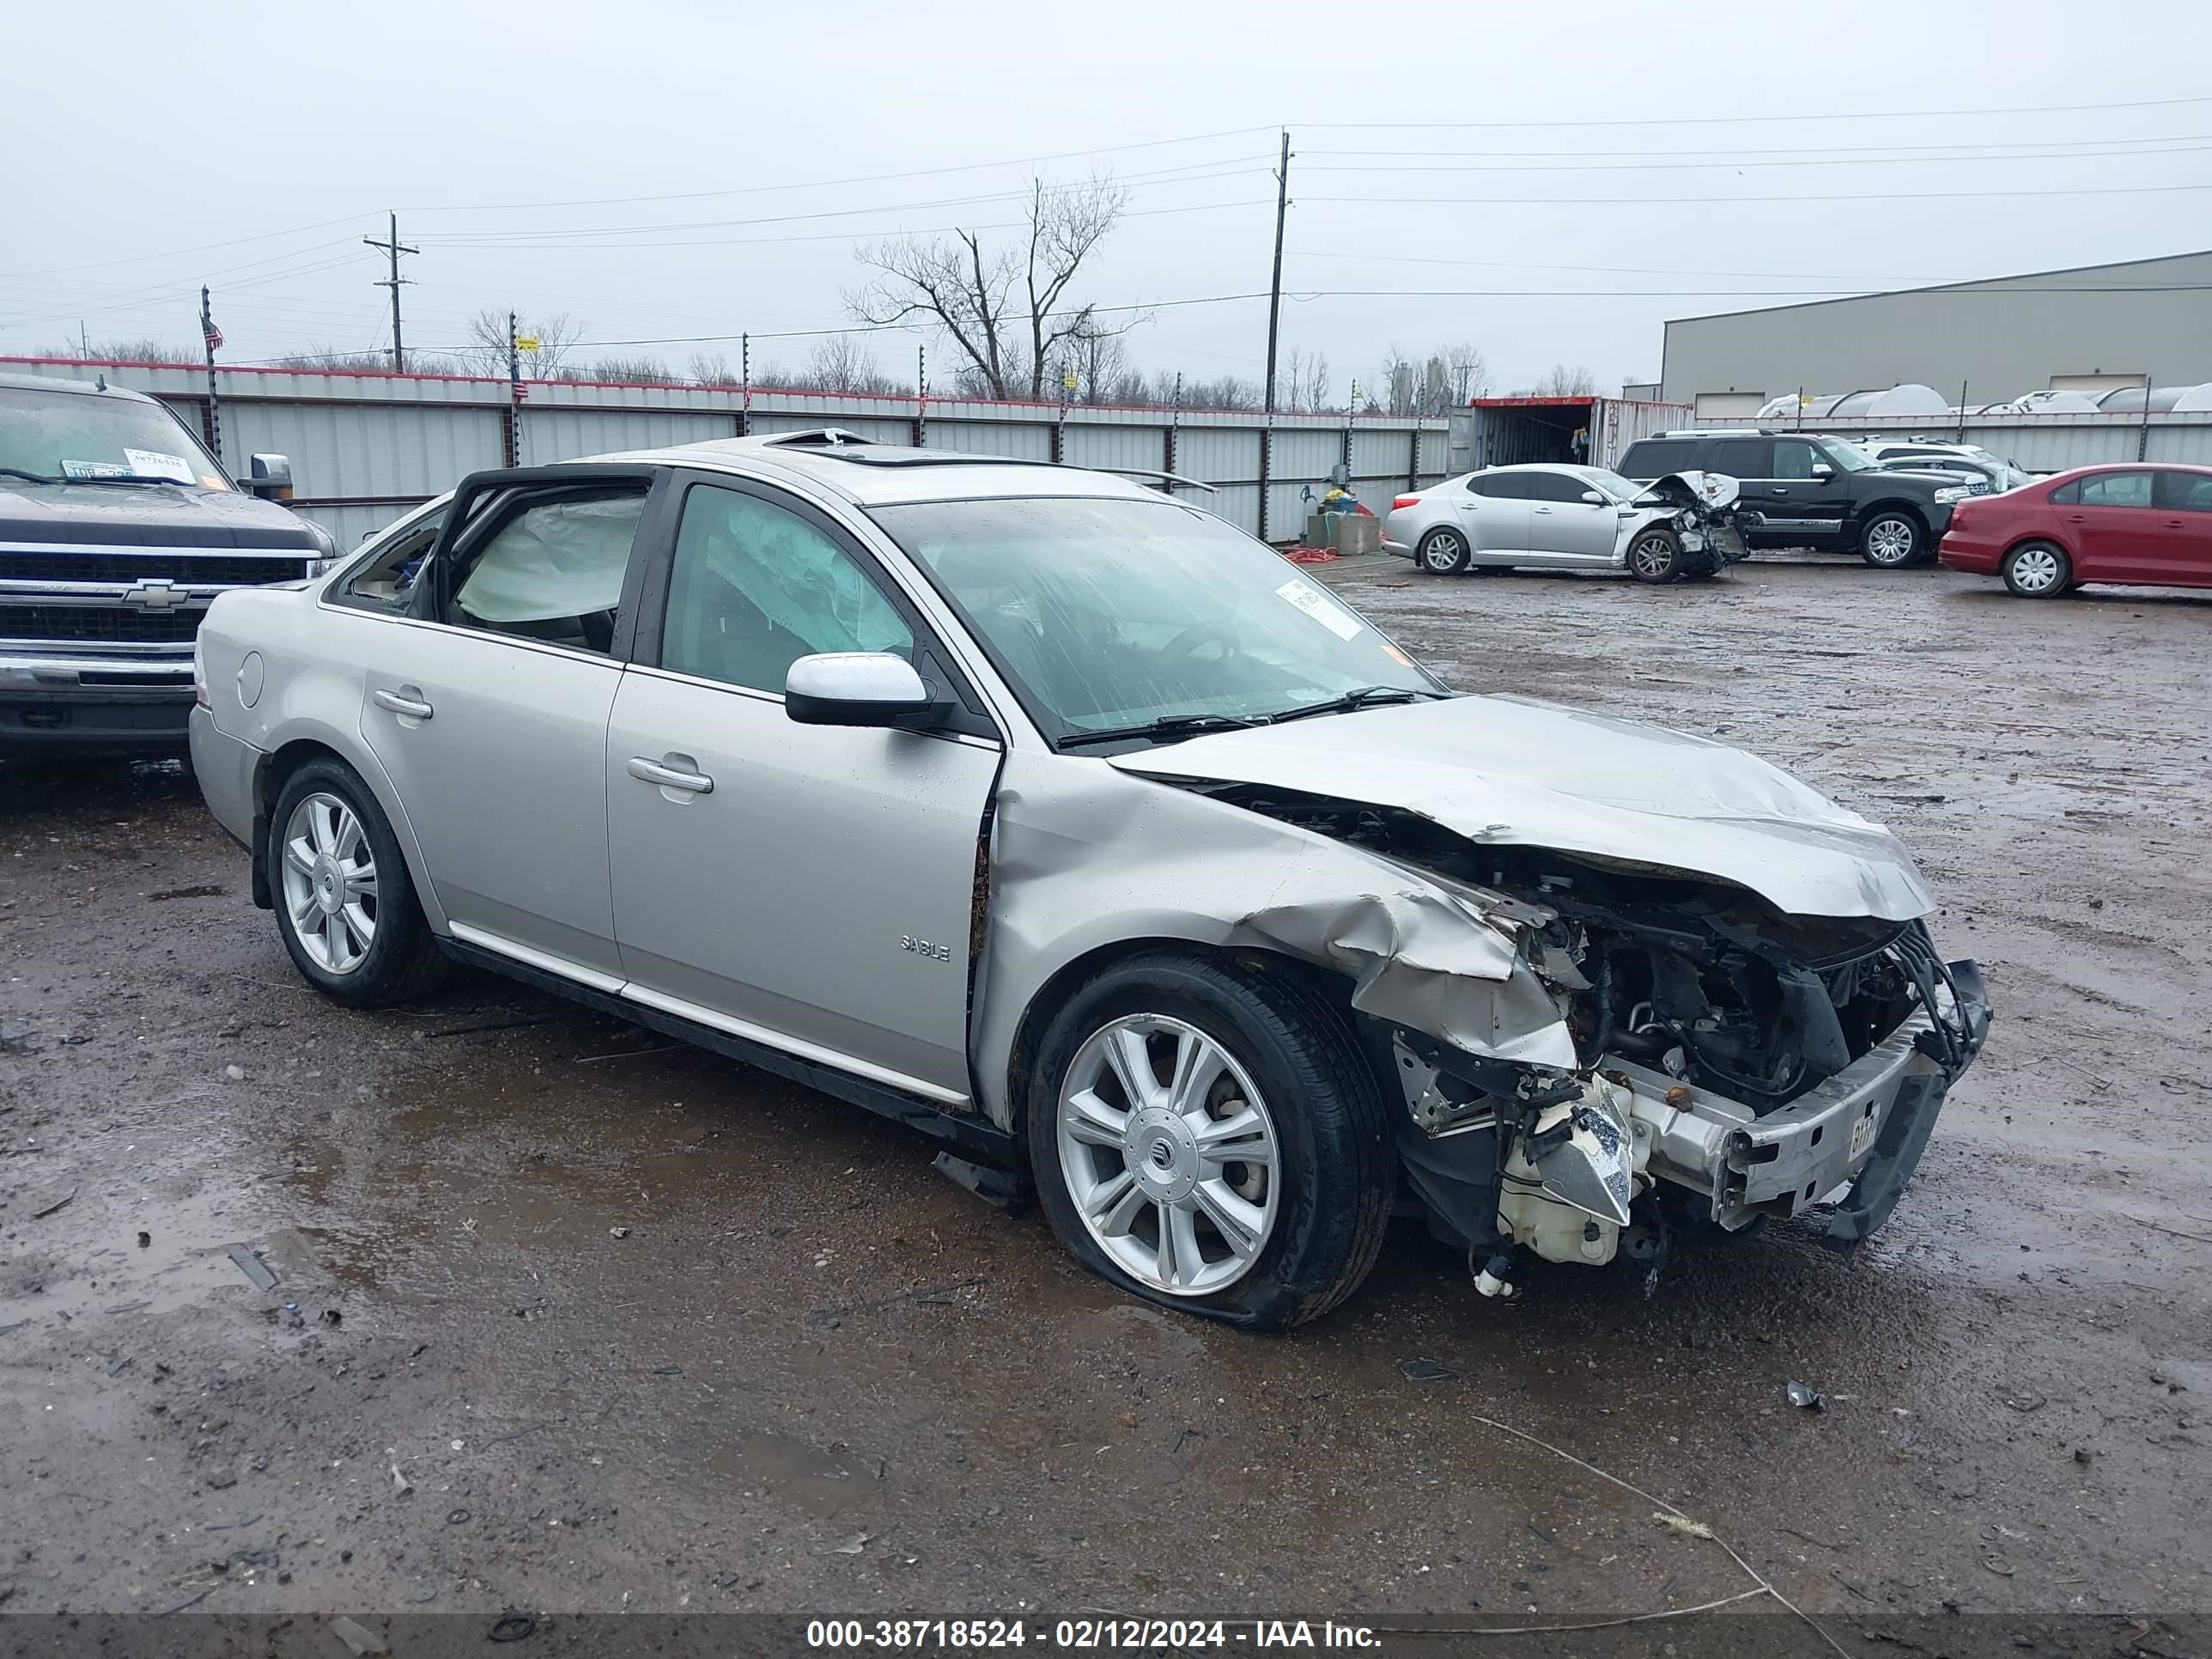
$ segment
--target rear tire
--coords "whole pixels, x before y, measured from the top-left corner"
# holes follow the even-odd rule
[[[433,992],[448,976],[453,964],[441,950],[421,908],[403,853],[374,796],[354,769],[333,757],[308,762],[288,778],[270,815],[265,856],[279,933],[298,971],[322,994],[344,1006],[368,1009],[410,1000]]]
[[[1862,529],[1859,549],[1864,563],[1880,569],[1898,569],[1926,563],[1929,556],[1929,538],[1923,526],[1913,516],[1900,510],[1885,510],[1875,515]]]
[[[1415,552],[1418,568],[1431,574],[1444,575],[1459,574],[1468,568],[1471,550],[1464,534],[1453,527],[1440,527],[1431,532],[1421,539]]]
[[[1674,582],[1683,574],[1680,541],[1673,531],[1656,525],[1638,532],[1631,543],[1626,557],[1629,572],[1639,581],[1655,585]]]
[[[1150,951],[1107,967],[1070,996],[1045,1033],[1025,1107],[1025,1133],[1040,1205],[1062,1245],[1078,1261],[1127,1291],[1162,1306],[1263,1331],[1279,1331],[1318,1317],[1351,1294],[1374,1266],[1391,1208],[1395,1179],[1389,1121],[1376,1080],[1340,1013],[1302,977],[1230,968],[1194,952]],[[1212,1082],[1179,1094],[1174,1080],[1214,1054]],[[1241,1252],[1213,1217],[1250,1228]],[[1220,1145],[1256,1148],[1248,1165]],[[1161,1233],[1179,1228],[1176,1247],[1159,1252]],[[1224,1184],[1241,1202],[1224,1205]]]
[[[2030,599],[2050,599],[2063,596],[2074,585],[2069,557],[2063,549],[2050,542],[2029,542],[2009,551],[2002,560],[2000,573],[2008,589],[2015,596]]]

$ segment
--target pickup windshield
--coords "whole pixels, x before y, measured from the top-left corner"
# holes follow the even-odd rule
[[[14,478],[32,477],[64,482],[108,478],[159,479],[191,489],[220,491],[232,489],[219,466],[173,416],[161,407],[132,398],[70,391],[0,386],[0,468]]]
[[[1444,695],[1441,687],[1391,642],[1297,568],[1213,515],[1170,501],[1024,497],[878,507],[872,516],[929,574],[1054,742],[1127,731],[1132,740],[1171,741],[1218,725],[1260,721],[1342,700],[1346,713],[1370,701]]]

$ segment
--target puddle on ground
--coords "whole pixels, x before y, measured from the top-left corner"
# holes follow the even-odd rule
[[[849,1455],[831,1455],[792,1437],[766,1431],[744,1431],[723,1437],[705,1460],[708,1469],[732,1484],[741,1497],[762,1489],[817,1517],[831,1519],[878,1497],[881,1489],[872,1468]]]

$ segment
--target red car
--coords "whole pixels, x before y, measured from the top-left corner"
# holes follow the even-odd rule
[[[2212,587],[2212,468],[2140,464],[2098,465],[2074,470],[1994,495],[1959,501],[1938,549],[1941,563],[1962,571],[2001,576],[2013,594],[2031,598],[2055,598],[2085,582]]]

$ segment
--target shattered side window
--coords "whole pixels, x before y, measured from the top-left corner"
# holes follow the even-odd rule
[[[663,629],[661,665],[670,670],[780,695],[792,661],[817,653],[887,652],[910,658],[914,638],[903,618],[854,559],[823,532],[792,511],[741,491],[702,484],[688,492],[679,530]]]

